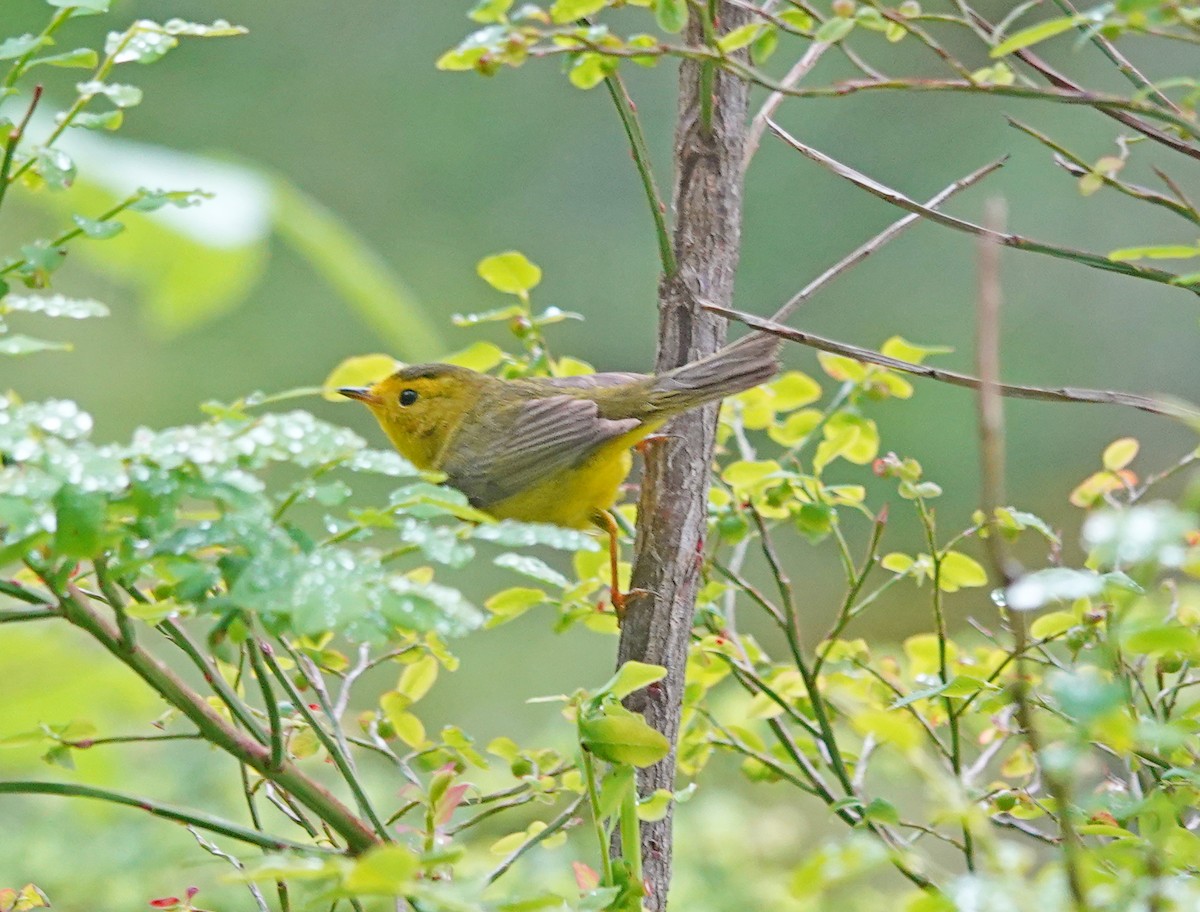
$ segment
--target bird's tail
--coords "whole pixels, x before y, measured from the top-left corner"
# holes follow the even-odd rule
[[[651,389],[650,400],[652,406],[665,412],[676,413],[747,390],[771,379],[780,370],[777,359],[780,341],[777,336],[755,332],[727,345],[710,355],[657,376]]]

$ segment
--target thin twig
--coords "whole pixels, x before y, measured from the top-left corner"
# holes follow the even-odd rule
[[[761,331],[770,333],[815,349],[845,356],[858,361],[874,364],[933,380],[965,388],[978,389],[981,382],[977,377],[893,358],[874,350],[832,340],[776,323],[758,316],[704,302],[702,308]],[[1200,418],[1200,409],[1190,404],[1117,391],[1069,387],[1047,388],[1001,383],[998,387],[1003,396],[1044,401],[1121,405],[1160,415],[1194,421]]]
[[[137,808],[158,817],[187,824],[250,844],[277,851],[288,849],[304,852],[330,852],[328,848],[295,842],[285,838],[259,832],[202,812],[178,808],[145,797],[77,783],[17,780],[13,781],[0,781],[0,794],[34,794],[81,798],[90,798]]]
[[[163,663],[139,645],[130,650],[125,648],[119,633],[93,605],[89,597],[76,587],[68,586],[54,593],[64,617],[73,625],[83,630],[196,725],[207,741],[276,783],[315,813],[344,839],[350,854],[359,854],[379,843],[369,829],[330,793],[291,764],[278,771],[270,769],[268,749],[232,726],[204,697],[186,684]],[[25,563],[49,585],[51,575],[31,557]]]
[[[515,862],[527,852],[541,842],[568,826],[571,822],[586,796],[580,795],[543,829],[532,835],[510,854],[494,869],[487,876],[486,883],[490,884],[494,882],[512,867]]]
[[[1135,115],[1152,116],[1143,108],[1137,112],[1115,106],[1092,105],[1101,113],[1127,126],[1154,141],[1192,158],[1200,159],[1200,149],[1190,143],[1160,129]],[[1054,69],[1029,48],[1024,48],[1014,52],[1016,57],[1040,74],[1058,90],[1074,93],[1083,93],[1081,86]],[[995,44],[994,29],[986,19],[965,4],[964,0],[956,0],[964,14],[980,31],[986,43]]]
[[[785,89],[789,89],[797,85],[814,67],[831,45],[827,43],[817,41],[809,45],[805,52],[787,73],[780,82],[780,90],[773,91],[765,100],[753,118],[747,130],[745,152],[742,166],[743,172],[747,169],[759,146],[768,121],[773,115],[783,101],[788,97]]]
[[[0,611],[0,624],[15,623],[37,620],[43,620],[61,617],[60,613],[50,606],[8,611]]]
[[[1182,109],[1177,105],[1151,82],[1119,51],[1090,18],[1084,18],[1069,0],[1053,0],[1064,13],[1076,18],[1080,32],[1086,35],[1132,84],[1177,114],[1184,115]]]
[[[605,82],[617,111],[629,142],[631,152],[641,180],[653,221],[663,274],[670,277],[676,270],[676,262],[666,218],[666,206],[658,190],[652,171],[649,152],[637,114],[636,107],[620,75],[614,74],[606,77]]]
[[[8,188],[12,182],[9,177],[17,147],[23,138],[25,130],[42,96],[43,88],[42,84],[37,84],[33,89],[31,101],[21,121],[11,129],[5,143],[3,157],[0,161],[0,203],[2,203]]]
[[[1004,214],[1001,202],[991,201],[985,217],[990,230],[981,240],[979,251],[979,290],[977,298],[977,362],[980,378],[978,401],[983,513],[992,523],[986,542],[995,575],[1005,590],[1014,583],[1021,571],[1006,556],[1001,533],[994,521],[996,509],[1006,502],[1004,494],[1004,428],[999,379],[999,318],[1001,295],[997,238],[1002,235]],[[1040,761],[1042,745],[1024,667],[1028,634],[1025,619],[1021,613],[1005,609],[1004,616],[1014,636],[1013,652],[1017,654],[1017,675],[1011,692],[1016,718],[1039,765],[1047,791],[1054,800],[1063,843],[1063,862],[1070,895],[1076,912],[1087,912],[1089,907],[1080,869],[1081,840],[1073,824],[1069,782],[1057,770]]]
[[[263,645],[252,639],[245,647],[255,676],[259,685],[267,714],[271,753],[270,761],[273,768],[278,770],[282,766],[285,756],[284,732],[279,710],[279,706],[270,683],[270,678],[261,656]]]
[[[158,629],[166,635],[193,663],[202,674],[206,682],[228,708],[231,713],[254,738],[263,745],[269,744],[270,739],[253,714],[251,708],[242,701],[218,669],[213,666],[184,628],[170,617],[158,623]],[[132,649],[122,634],[122,646],[127,650]],[[130,589],[131,595],[137,591]]]
[[[976,360],[979,379],[977,390],[981,471],[981,502],[988,529],[985,544],[997,580],[1007,587],[1019,574],[1019,569],[1010,565],[1004,552],[1002,535],[995,518],[995,510],[1006,503],[1004,480],[1005,465],[1003,404],[1001,392],[999,354],[999,316],[1001,304],[1001,284],[999,266],[999,247],[994,238],[1003,230],[1005,216],[1003,200],[993,198],[986,206],[985,219],[991,233],[981,236],[978,247],[978,280],[976,334]]]
[[[977,236],[990,234],[985,227],[923,206],[896,190],[883,184],[797,140],[773,122],[768,124],[774,133],[795,149],[840,177],[895,206],[919,214],[936,223]],[[993,233],[995,241],[1002,245],[1067,260],[1100,269],[1186,289],[1200,296],[1200,287],[1176,285],[1177,275],[1161,270],[1113,260],[1104,255],[1053,245],[1010,233]]]
[[[269,647],[261,650],[263,658],[272,673],[283,686],[290,700],[307,722],[334,762],[353,795],[361,813],[369,820],[379,838],[385,841],[389,840],[387,829],[375,811],[347,756],[343,752],[341,743],[326,731],[286,673],[281,669]]]
[[[202,836],[195,827],[190,825],[186,827],[202,849],[215,857],[225,860],[240,872],[245,870],[244,864],[234,856],[226,852],[214,843]],[[271,912],[270,908],[256,883],[248,881],[246,885],[253,898],[260,912]]]
[[[340,722],[348,708],[353,684],[371,667],[370,644],[363,643],[359,645],[357,663],[345,673],[337,698],[333,705],[333,718]]]
[[[1133,198],[1165,208],[1194,224],[1200,224],[1200,213],[1194,207],[1178,201],[1146,188],[1120,180],[1102,171],[1096,171],[1083,159],[1040,131],[1011,117],[1007,117],[1009,124],[1015,128],[1025,133],[1055,152],[1055,162],[1074,177],[1082,177],[1094,173],[1105,185]]]
[[[904,230],[917,223],[921,217],[918,213],[911,213],[898,220],[828,268],[806,285],[776,311],[771,320],[782,323],[801,305],[813,297],[817,291],[864,260],[901,234]],[[924,204],[925,208],[934,209],[958,193],[972,186],[1004,165],[1008,159],[1006,155],[980,168],[949,185]]]

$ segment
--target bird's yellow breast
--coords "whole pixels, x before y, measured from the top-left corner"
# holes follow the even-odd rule
[[[661,423],[652,421],[605,444],[581,464],[556,474],[535,486],[489,506],[486,510],[496,518],[548,523],[579,529],[592,527],[599,512],[610,509],[618,499],[619,489],[632,467],[631,447],[654,431]]]

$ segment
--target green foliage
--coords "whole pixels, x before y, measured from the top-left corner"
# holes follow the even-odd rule
[[[1193,908],[1200,900],[1195,815],[1200,779],[1194,743],[1200,705],[1190,698],[1200,663],[1200,544],[1194,504],[1147,503],[1156,485],[1193,464],[1200,450],[1144,480],[1136,474],[1137,440],[1116,440],[1069,499],[1086,511],[1079,567],[1059,534],[1034,513],[1005,505],[977,513],[950,531],[934,505],[942,490],[916,459],[887,451],[875,416],[914,389],[892,369],[822,353],[820,379],[797,371],[731,399],[722,412],[709,506],[709,549],[696,557],[704,578],[688,657],[678,764],[690,788],[638,795],[636,769],[662,761],[672,746],[622,700],[664,682],[668,669],[628,662],[602,687],[557,698],[566,720],[558,747],[528,746],[502,735],[483,746],[459,726],[437,722],[428,697],[458,664],[447,639],[542,609],[559,629],[617,630],[600,597],[615,581],[590,535],[552,527],[490,520],[436,478],[305,412],[264,410],[315,389],[208,404],[198,424],[137,432],[126,443],[92,443],[93,420],[72,401],[0,398],[0,624],[70,624],[168,704],[153,731],[114,735],[86,719],[46,720],[30,731],[0,732],[0,748],[37,747],[48,764],[70,770],[79,752],[117,743],[194,739],[235,759],[252,826],[132,795],[66,783],[4,781],[3,792],[71,795],[133,806],[180,822],[265,906],[264,886],[294,909],[381,898],[432,911],[551,909],[637,912],[644,904],[638,821],[660,819],[716,773],[709,761],[724,754],[777,801],[846,829],[793,864],[786,901],[801,909],[975,910],[984,896],[998,908],[1083,912]],[[1194,8],[1134,1],[1018,27],[1028,4],[990,32],[952,12],[928,16],[911,0],[893,9],[838,0],[826,11],[790,8],[725,32],[702,5],[673,0],[559,0],[547,6],[480,0],[468,14],[481,27],[437,61],[441,69],[491,72],[558,55],[570,82],[583,90],[608,82],[624,61],[650,66],[667,57],[694,57],[771,88],[760,67],[785,40],[848,45],[871,33],[936,48],[923,31],[927,21],[970,28],[999,59],[1079,28],[1085,37],[1194,32]],[[109,35],[103,49],[45,53],[68,18],[107,12],[107,0],[58,3],[44,31],[0,42],[0,60],[11,61],[0,95],[23,102],[7,120],[0,203],[11,188],[49,196],[86,188],[88,168],[54,146],[67,127],[114,131],[142,97],[136,86],[108,81],[115,66],[159,61],[184,38],[240,35],[229,23],[139,22]],[[0,267],[0,356],[32,355],[69,346],[9,331],[8,322],[104,317],[104,305],[48,292],[76,246],[128,256],[177,307],[203,263],[168,269],[159,243],[137,243],[144,212],[200,204],[206,192],[134,189],[115,199],[95,188],[89,207],[65,206],[71,227],[50,238],[28,238]],[[506,323],[521,351],[479,342],[448,359],[504,377],[585,374],[591,366],[549,353],[545,329],[576,314],[530,304],[542,270],[515,250],[482,260],[478,274],[509,302],[458,324]],[[326,211],[285,191],[274,202],[323,274],[380,328],[423,328],[404,289]],[[36,66],[90,69],[52,131],[31,145],[24,132],[41,95],[16,91]],[[808,594],[790,581],[782,555],[809,548],[846,582],[823,637],[810,629]],[[864,619],[887,604],[928,618],[928,628],[893,648],[856,635]],[[527,857],[566,846],[573,884],[493,886]],[[482,556],[524,583],[489,594],[479,612],[455,586],[455,572]],[[999,623],[951,624],[962,592],[990,585]],[[379,354],[344,362],[322,388],[369,382],[395,365]],[[1147,193],[1120,182],[1125,157],[1083,167],[1079,189]],[[923,551],[884,551],[890,513],[903,511],[924,537]],[[1137,110],[1153,92],[1186,87],[1173,128],[1186,137],[1194,82],[1143,88],[1113,110]],[[1000,61],[953,86],[953,91],[1016,87],[1015,70]],[[1122,248],[1111,262],[1195,256],[1191,243]],[[38,908],[47,902],[35,886],[0,890],[0,910]],[[892,337],[882,353],[916,363],[946,350]],[[189,300],[162,321],[181,324],[220,307],[221,295]],[[597,19],[618,5],[644,30],[623,37]],[[1013,541],[1045,567],[1020,573],[1002,558]],[[355,685],[386,670],[391,679],[350,711]],[[702,16],[699,48],[673,44],[691,16]],[[191,890],[150,902],[156,908],[195,910]],[[387,787],[375,789],[363,773],[369,761],[387,769]],[[585,848],[567,838],[580,823],[590,830]],[[1172,211],[1200,220],[1181,193]],[[255,270],[251,257],[231,272],[239,282]]]

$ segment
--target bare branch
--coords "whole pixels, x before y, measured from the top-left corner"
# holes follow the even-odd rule
[[[709,303],[702,303],[704,309],[764,332],[820,350],[957,386],[978,390],[981,384],[978,377],[893,358],[874,350],[836,341],[782,325],[755,315]],[[1046,401],[1123,405],[1151,413],[1193,421],[1200,420],[1200,408],[1182,401],[1173,401],[1117,391],[1066,387],[1048,388],[1001,383],[997,385],[1003,396]]]
[[[770,319],[776,322],[783,322],[802,304],[808,300],[819,290],[888,243],[920,219],[920,215],[913,213],[902,218],[872,238],[830,267],[805,286],[779,309]],[[925,208],[934,209],[957,193],[975,184],[1005,164],[1007,156],[980,168],[950,185],[924,203]]]
[[[1033,138],[1055,152],[1055,162],[1074,177],[1083,177],[1092,173],[1097,173],[1105,185],[1136,199],[1165,208],[1184,218],[1194,224],[1200,224],[1200,212],[1188,203],[1172,199],[1147,188],[1125,182],[1102,172],[1095,172],[1087,162],[1051,138],[1032,127],[1011,117],[1006,117],[1010,125]]]
[[[780,84],[781,88],[771,93],[754,116],[748,129],[745,153],[742,166],[743,172],[747,169],[760,144],[767,123],[787,96],[785,89],[790,89],[799,83],[812,69],[831,45],[823,42],[815,42],[810,45],[802,56],[783,78]]]
[[[1179,276],[1165,271],[1110,259],[1103,255],[1049,244],[1007,232],[992,232],[984,227],[921,205],[898,191],[881,183],[805,144],[796,139],[772,121],[768,123],[773,132],[795,149],[832,172],[891,204],[953,229],[978,236],[992,236],[996,242],[1004,246],[1035,252],[1097,268],[1176,287],[1183,287],[1195,294],[1200,294],[1200,287],[1174,285]]]

